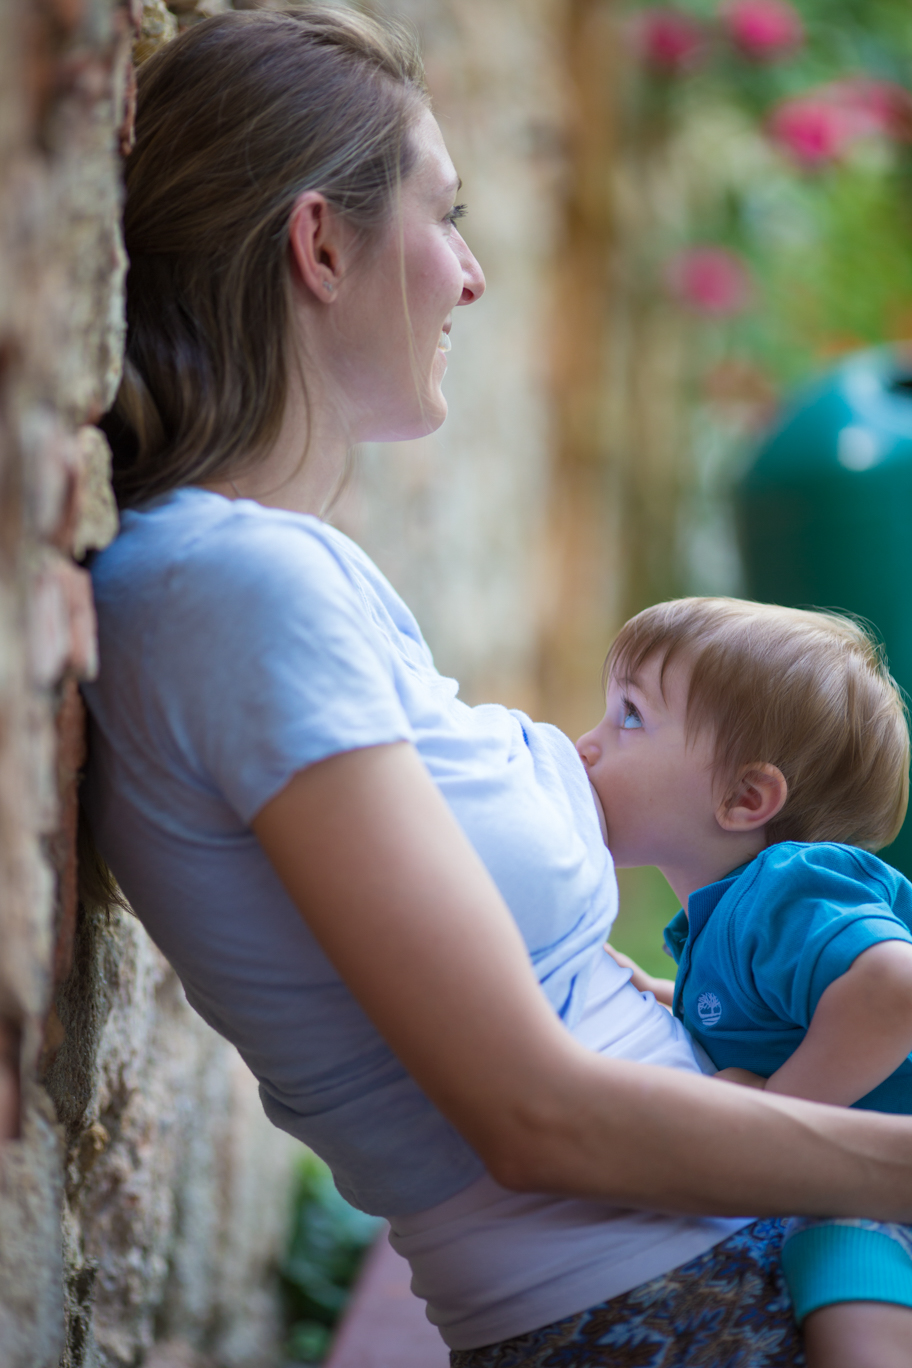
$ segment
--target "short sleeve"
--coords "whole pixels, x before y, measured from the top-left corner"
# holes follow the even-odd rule
[[[245,516],[242,506],[170,567],[155,628],[146,637],[142,677],[151,691],[150,713],[164,730],[163,744],[174,747],[195,781],[218,791],[246,824],[302,768],[340,752],[414,738],[396,688],[392,644],[378,629],[356,578],[311,520],[285,514]]]
[[[803,846],[793,845],[767,863],[749,895],[758,912],[745,927],[736,956],[747,989],[757,994],[779,1017],[807,1029],[824,989],[847,971],[858,956],[873,945],[890,940],[912,941],[910,929],[892,910],[890,890],[876,875],[877,861],[863,853],[823,844]],[[735,909],[732,925],[737,935],[740,920]]]

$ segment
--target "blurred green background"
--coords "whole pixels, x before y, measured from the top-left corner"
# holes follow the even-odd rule
[[[611,944],[635,960],[648,972],[655,976],[666,978],[675,978],[675,963],[662,949],[664,928],[679,909],[680,905],[675,895],[658,869],[648,868],[617,871],[620,896],[620,912],[610,937]]]
[[[676,5],[633,4],[627,8],[627,47],[636,58],[620,92],[621,152],[631,203],[620,247],[631,317],[656,309],[661,320],[646,343],[656,349],[680,327],[674,394],[650,391],[638,403],[667,409],[665,487],[674,509],[659,516],[644,499],[635,539],[656,540],[659,529],[671,527],[664,556],[653,556],[646,572],[628,555],[621,618],[661,598],[683,593],[756,593],[757,574],[746,573],[732,511],[732,492],[796,390],[872,344],[905,344],[912,335],[912,9],[907,0],[682,0]],[[672,963],[661,951],[661,930],[678,905],[657,870],[621,871],[621,913],[611,941],[656,973],[669,974]],[[831,592],[820,605],[866,612],[862,587],[839,602]],[[781,602],[808,601],[780,586]],[[884,549],[883,577],[897,559]],[[897,583],[891,591],[900,606],[907,589]],[[827,527],[810,529],[823,545]],[[866,579],[881,573],[868,563]]]

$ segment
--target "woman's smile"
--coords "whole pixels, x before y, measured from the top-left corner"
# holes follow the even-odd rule
[[[340,299],[340,327],[347,344],[347,361],[352,363],[351,339],[358,338],[358,374],[347,368],[347,398],[357,397],[360,417],[356,440],[408,440],[436,430],[446,418],[447,405],[441,389],[449,349],[453,308],[474,302],[485,290],[484,274],[454,223],[454,199],[461,184],[433,116],[425,109],[416,121],[411,134],[416,146],[417,166],[402,186],[399,207],[376,254],[368,255],[346,300]]]

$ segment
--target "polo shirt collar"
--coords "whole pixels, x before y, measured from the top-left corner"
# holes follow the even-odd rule
[[[748,867],[749,862],[738,867],[723,879],[696,890],[689,896],[687,911],[691,934],[695,937],[703,927],[723,897]]]
[[[753,861],[748,861],[735,869],[723,879],[696,890],[689,896],[687,913],[682,907],[666,928],[664,937],[667,949],[676,962],[680,961],[688,936],[696,938],[721,900]]]

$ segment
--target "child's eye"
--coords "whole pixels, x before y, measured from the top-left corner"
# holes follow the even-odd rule
[[[624,729],[630,729],[641,728],[643,725],[642,720],[636,708],[630,701],[625,699],[624,701],[625,715],[622,725]]]
[[[464,217],[467,212],[467,206],[464,204],[456,204],[444,217],[446,222],[453,224],[458,220]]]

